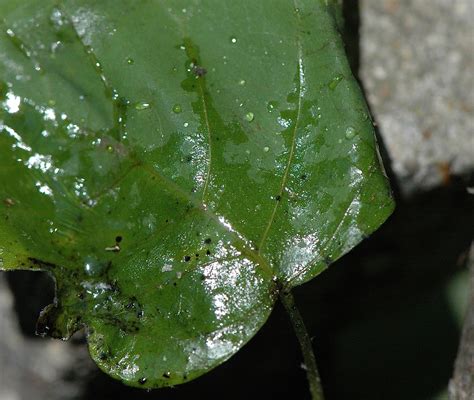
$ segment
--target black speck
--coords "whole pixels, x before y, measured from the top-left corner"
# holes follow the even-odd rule
[[[303,180],[306,180],[307,179],[307,175],[306,174],[302,174],[300,178]]]
[[[205,68],[196,65],[193,70],[194,74],[198,77],[202,77],[206,75],[207,71]]]
[[[278,201],[282,200],[281,199],[281,197],[282,196],[279,195],[275,196],[275,200]]]
[[[199,257],[199,253],[196,253],[195,256],[197,259]]]
[[[116,242],[119,243],[121,242],[123,238],[121,237],[123,236],[117,236],[115,239]]]
[[[186,159],[185,157],[186,162],[191,162],[192,161],[192,157],[193,156],[189,155],[187,157],[186,155]]]
[[[173,286],[177,286],[177,283],[175,282],[173,282]]]
[[[138,383],[142,385],[146,383],[147,379],[148,378],[143,377],[139,379],[138,382]]]
[[[210,255],[211,254],[210,250],[206,250],[206,255]]]
[[[171,376],[170,372],[166,372],[161,375],[165,378],[169,379]]]
[[[206,238],[204,242],[207,244],[210,244],[212,240],[210,239],[212,238]]]
[[[191,259],[191,257],[187,255],[184,257],[184,261],[187,262],[189,262]]]

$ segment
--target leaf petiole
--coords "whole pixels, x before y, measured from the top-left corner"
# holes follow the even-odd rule
[[[279,297],[289,316],[300,345],[309,384],[312,400],[324,400],[324,395],[318,370],[315,355],[312,346],[311,340],[301,315],[295,303],[294,297],[289,289],[282,289],[279,293]]]

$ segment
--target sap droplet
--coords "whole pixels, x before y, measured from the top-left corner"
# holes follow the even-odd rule
[[[247,82],[243,79],[242,78],[239,82],[240,87],[241,86],[244,86],[246,83]]]
[[[177,113],[177,114],[182,112],[182,108],[180,104],[175,104],[173,107],[173,112],[176,113]]]
[[[252,122],[254,119],[254,114],[252,112],[248,112],[245,116],[245,118],[248,122]]]
[[[354,127],[351,126],[347,128],[345,134],[346,139],[351,139],[355,137],[357,133],[357,132]]]
[[[189,123],[187,122],[186,121],[183,125],[185,128],[189,126]]]
[[[334,77],[328,85],[329,89],[334,90],[335,90],[338,85],[344,78],[345,77],[341,74],[339,74]]]
[[[266,145],[263,149],[264,152],[268,152],[269,151],[269,147],[267,146]]]
[[[135,105],[135,109],[141,111],[141,110],[145,110],[149,108],[150,108],[150,104],[145,102],[140,102],[142,103],[138,103]]]
[[[134,59],[130,58],[127,59],[127,64],[132,65],[134,64]]]
[[[237,42],[237,38],[235,37],[231,37],[231,39],[230,40],[232,44],[238,43]]]

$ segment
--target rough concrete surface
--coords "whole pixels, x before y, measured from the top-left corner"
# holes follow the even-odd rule
[[[361,78],[364,84],[370,104],[388,152],[392,160],[392,168],[398,179],[403,192],[409,194],[419,190],[428,189],[448,181],[450,176],[467,174],[474,169],[474,26],[472,22],[474,15],[474,0],[361,0]]]

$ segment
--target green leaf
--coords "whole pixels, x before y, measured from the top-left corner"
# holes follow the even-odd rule
[[[292,287],[312,279],[378,227],[394,209],[389,187],[379,162],[371,119],[359,88],[350,71],[338,29],[338,6],[335,1],[148,1],[103,0],[29,1],[0,0],[0,105],[0,252],[2,269],[47,270],[56,278],[57,300],[40,314],[39,331],[64,339],[85,325],[91,355],[102,370],[130,385],[149,388],[178,384],[199,376],[229,358],[255,334],[269,316],[280,285]]]

